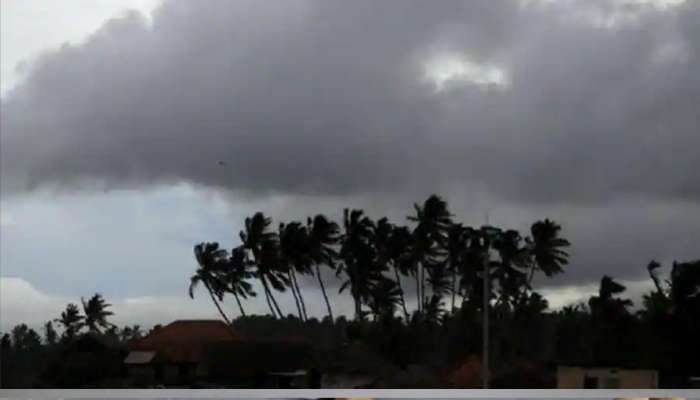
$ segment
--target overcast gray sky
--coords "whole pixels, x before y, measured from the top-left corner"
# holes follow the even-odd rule
[[[118,323],[166,321],[179,317],[214,317],[216,312],[201,293],[194,302],[185,293],[193,267],[192,245],[214,239],[231,248],[244,217],[260,209],[278,220],[301,219],[319,211],[338,219],[343,207],[361,207],[374,217],[386,215],[402,224],[414,203],[435,192],[445,197],[459,220],[479,226],[488,214],[491,223],[527,231],[531,222],[548,217],[558,221],[573,244],[567,274],[538,283],[554,306],[587,298],[604,272],[626,282],[634,299],[650,287],[644,266],[653,258],[663,262],[700,258],[700,151],[700,2],[676,0],[357,1],[294,0],[285,2],[152,0],[64,2],[2,1],[2,118],[0,122],[0,284],[1,330],[21,321],[36,323],[56,316],[65,303],[100,291],[114,304]],[[348,302],[337,297],[335,307],[346,310]],[[262,301],[248,305],[251,310],[265,310]],[[316,287],[310,284],[308,296],[318,296]]]

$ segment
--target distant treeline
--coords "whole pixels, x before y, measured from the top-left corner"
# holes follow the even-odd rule
[[[410,226],[396,225],[383,218],[374,221],[359,210],[344,210],[342,227],[320,214],[303,222],[282,223],[272,230],[272,221],[260,212],[246,219],[240,245],[228,251],[215,243],[196,244],[194,251],[199,266],[191,278],[190,297],[199,283],[205,287],[222,318],[242,333],[253,337],[291,336],[308,338],[316,347],[323,363],[332,363],[348,345],[358,344],[386,366],[402,369],[414,363],[447,373],[471,357],[481,357],[484,276],[489,283],[490,357],[494,379],[502,387],[522,387],[528,382],[512,380],[522,374],[512,369],[524,365],[535,366],[528,370],[543,372],[553,365],[584,365],[659,369],[665,375],[700,375],[700,261],[674,262],[667,277],[658,276],[661,265],[653,260],[646,267],[654,286],[634,312],[631,301],[624,297],[625,287],[607,275],[601,278],[598,292],[586,301],[551,312],[545,299],[531,285],[537,273],[549,277],[565,271],[569,242],[561,236],[561,226],[547,219],[533,223],[528,235],[494,227],[469,227],[454,221],[445,201],[432,195],[408,217]],[[108,321],[112,314],[106,301],[98,293],[79,306],[70,303],[56,320],[45,324],[43,337],[23,323],[2,336],[2,385],[16,387],[31,382],[49,385],[61,369],[60,354],[85,331],[121,343],[144,334],[138,326],[118,328]],[[344,280],[338,294],[354,301],[354,318],[335,317],[324,281],[323,269],[329,269]],[[301,275],[313,276],[324,296],[327,314],[321,321],[307,314],[304,292],[298,282]],[[270,315],[245,315],[245,301],[255,295],[253,280],[260,282]],[[274,294],[290,290],[295,300],[292,314],[283,310]],[[232,321],[221,306],[225,296],[235,297],[240,315]],[[352,353],[347,368],[368,368],[361,356]],[[55,371],[48,374],[39,367],[52,359]],[[75,375],[63,370],[62,377]]]

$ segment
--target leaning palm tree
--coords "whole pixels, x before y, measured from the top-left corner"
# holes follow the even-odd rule
[[[233,294],[239,308],[241,315],[245,318],[246,314],[241,302],[241,298],[246,299],[257,295],[248,280],[253,278],[254,274],[251,270],[252,264],[248,259],[244,248],[239,246],[233,249],[227,263],[227,269],[225,273],[224,280],[227,287],[227,291]]]
[[[276,300],[272,292],[272,289],[282,292],[286,290],[287,282],[287,278],[280,267],[279,260],[279,246],[278,237],[276,233],[269,230],[272,221],[261,212],[257,212],[251,217],[245,219],[245,230],[240,232],[243,247],[251,253],[256,267],[256,275],[263,286],[269,308],[273,316],[280,318],[284,317]]]
[[[334,246],[340,241],[338,225],[325,217],[324,215],[318,214],[313,219],[307,218],[308,243],[308,256],[315,268],[316,274],[327,308],[330,321],[334,321],[331,305],[329,301],[321,275],[320,265],[324,265],[331,269],[335,269],[335,261],[338,257],[338,253],[334,250]]]
[[[194,290],[200,282],[205,286],[215,306],[227,325],[230,325],[231,321],[224,312],[219,302],[222,301],[225,291],[225,284],[221,276],[225,270],[224,264],[228,255],[226,250],[219,248],[219,243],[201,243],[193,247],[195,258],[199,266],[190,279],[189,294],[190,298],[194,299]]]
[[[112,324],[107,321],[107,317],[113,315],[113,312],[107,310],[111,305],[107,303],[100,293],[96,293],[86,302],[82,297],[81,300],[85,317],[85,324],[90,332],[101,333],[100,328],[109,328]]]
[[[303,271],[309,264],[309,239],[306,228],[299,222],[292,222],[288,224],[280,223],[279,230],[280,264],[282,269],[287,273],[289,284],[295,301],[300,321],[306,321],[305,305],[295,276],[296,271]]]

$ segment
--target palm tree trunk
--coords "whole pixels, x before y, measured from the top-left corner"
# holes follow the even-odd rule
[[[315,265],[316,269],[316,274],[326,303],[328,311],[328,314],[331,320],[331,323],[334,323],[334,320],[331,307],[326,293],[324,284],[321,277],[320,269],[318,264]]]
[[[213,293],[209,284],[205,281],[204,280],[204,284],[208,291],[212,300],[225,322],[226,322],[227,326],[230,326],[231,324],[230,320],[228,318],[221,308],[219,303]]]
[[[421,295],[421,307],[424,307],[425,303],[425,269],[422,262],[420,267]]]
[[[364,319],[362,312],[361,301],[360,303],[359,295],[353,291],[353,293],[352,293],[355,309],[355,319],[356,321],[360,321]]]
[[[239,297],[237,293],[234,291],[233,293],[240,310],[242,317],[246,317],[246,315]]]
[[[456,287],[456,276],[457,274],[456,269],[453,269],[452,280],[452,291],[451,308],[451,312],[453,316],[455,312],[455,307]]]
[[[278,303],[277,302],[272,292],[272,290],[268,289],[268,290],[270,293],[270,298],[276,310],[278,315],[279,315],[280,319],[284,318],[284,316],[282,313]]]
[[[290,268],[287,273],[288,273],[288,277],[290,282],[290,286],[295,302],[295,304],[297,308],[300,321],[304,321],[302,311],[296,291],[296,288],[293,281],[293,276],[292,274],[293,268]]]
[[[301,306],[303,315],[303,320],[307,322],[308,318],[304,300],[299,286],[296,277],[296,271],[292,270],[292,275],[293,283],[296,288]]]
[[[406,322],[407,324],[409,321],[409,316],[406,305],[404,296],[404,292],[402,288],[400,276],[398,269],[395,265],[394,268],[397,283],[400,293],[400,299]]]
[[[261,276],[261,281],[263,285],[267,303],[273,317],[278,318],[279,318],[274,309],[270,300],[271,295],[269,289],[267,282],[264,276],[262,274]]]
[[[421,301],[420,285],[419,278],[419,272],[417,268],[416,268],[414,276],[416,284],[416,294],[417,306],[417,310],[420,314],[422,308]]]

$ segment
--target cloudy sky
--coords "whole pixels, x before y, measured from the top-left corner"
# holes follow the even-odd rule
[[[588,297],[604,273],[625,282],[633,299],[650,287],[644,266],[653,258],[665,263],[700,258],[700,111],[700,2],[676,0],[369,1],[299,0],[272,3],[249,0],[175,0],[71,1],[7,0],[2,2],[2,117],[0,121],[0,330],[21,321],[36,324],[58,315],[66,303],[100,291],[115,306],[116,322],[148,325],[177,318],[216,317],[215,310],[201,291],[194,301],[187,297],[188,278],[195,267],[191,246],[200,241],[218,241],[229,247],[236,245],[242,219],[260,209],[280,222],[321,212],[338,219],[344,206],[363,208],[373,217],[386,216],[403,223],[413,203],[439,192],[460,221],[477,226],[485,222],[526,231],[533,220],[555,218],[573,244],[567,274],[537,282],[554,307]],[[250,311],[266,309],[262,300],[248,304]],[[309,282],[307,297],[319,296],[316,286]],[[350,307],[338,297],[333,305],[340,311]],[[313,301],[312,311],[323,314],[323,305]],[[226,303],[229,313],[235,315],[235,304]]]

